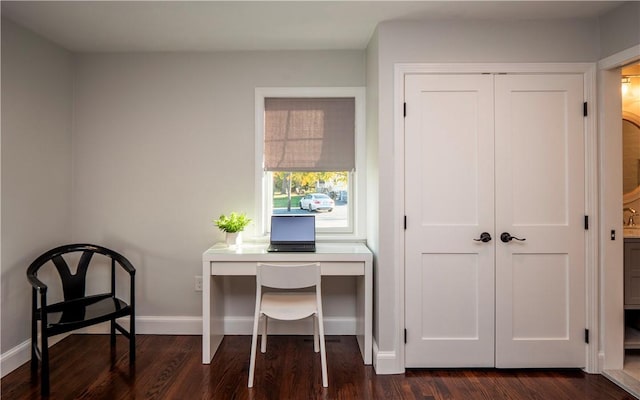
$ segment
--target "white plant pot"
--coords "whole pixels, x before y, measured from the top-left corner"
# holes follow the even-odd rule
[[[226,232],[225,237],[226,244],[230,247],[235,246],[240,246],[242,243],[242,232]]]

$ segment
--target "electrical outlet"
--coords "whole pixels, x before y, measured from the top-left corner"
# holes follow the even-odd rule
[[[195,276],[195,286],[194,290],[197,292],[201,292],[203,289],[203,281],[202,276]]]

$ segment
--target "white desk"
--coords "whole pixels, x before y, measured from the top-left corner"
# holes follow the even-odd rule
[[[203,336],[202,344],[203,354],[203,364],[209,364],[224,336],[224,305],[225,297],[222,281],[223,276],[256,276],[256,262],[283,263],[320,262],[322,276],[358,276],[356,288],[356,331],[357,341],[365,364],[372,364],[372,253],[363,243],[317,243],[317,251],[313,253],[267,253],[267,244],[244,244],[237,249],[216,245],[203,253]]]

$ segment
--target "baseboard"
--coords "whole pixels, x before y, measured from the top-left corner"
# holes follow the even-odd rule
[[[145,316],[136,318],[136,333],[154,335],[202,335],[202,318],[198,316],[190,317],[162,317]],[[312,334],[312,327],[311,320],[291,321],[284,322],[275,320],[269,323],[269,332],[273,334]],[[325,335],[354,335],[356,331],[356,323],[354,318],[329,317],[324,319]],[[253,327],[253,317],[225,317],[225,334],[234,335],[251,335]],[[105,323],[80,330],[77,332],[94,334],[109,333],[109,324]],[[122,318],[121,324],[128,329],[128,318]]]
[[[136,333],[147,335],[202,335],[202,317],[198,316],[138,316],[136,320]],[[0,372],[1,378],[30,360],[30,338],[6,352],[0,355]],[[355,318],[324,318],[325,335],[354,335],[356,331],[356,323]],[[274,321],[269,326],[269,332],[273,334],[312,334],[312,324],[308,321],[292,321],[285,324]],[[225,317],[226,334],[243,335],[251,335],[253,327],[253,317]],[[109,334],[109,322],[96,325],[75,331],[73,333],[96,334]],[[49,348],[69,335],[68,334],[51,337]],[[118,321],[125,329],[129,329],[129,318],[123,318]]]
[[[30,351],[31,343],[31,339],[28,339],[6,352],[0,355],[0,378],[5,376],[30,360],[31,355]],[[68,334],[63,334],[58,336],[51,338],[49,342],[49,348],[68,336]]]
[[[136,334],[165,335],[202,335],[202,318],[199,316],[180,316],[176,317],[156,316],[144,316],[140,317],[136,317]],[[3,377],[30,360],[30,351],[31,339],[27,340],[4,353],[0,355],[0,375]],[[109,334],[109,321],[104,323],[99,324],[72,332],[74,333],[87,334]],[[69,335],[70,334],[64,334],[52,337],[49,342],[49,348]],[[122,318],[117,321],[125,328],[129,329],[129,318]]]
[[[380,351],[378,347],[377,343],[374,339],[373,344],[373,364],[376,374],[380,375],[397,374],[401,374],[405,372],[404,367],[399,365],[397,354],[395,351]]]
[[[198,316],[138,316],[136,319],[136,334],[157,335],[202,335],[202,318]],[[109,322],[99,324],[76,331],[76,333],[101,334],[109,333]],[[126,329],[129,329],[129,318],[123,318],[117,321]]]
[[[286,321],[285,322],[274,320],[269,322],[269,333],[272,334],[309,335],[313,333],[313,328],[311,320]],[[326,335],[356,335],[356,322],[354,318],[324,317],[324,329]],[[251,335],[253,327],[253,317],[225,317],[225,334],[234,335]]]
[[[596,373],[602,373],[605,363],[605,358],[604,353],[603,351],[599,351],[598,354],[598,364],[596,369]]]

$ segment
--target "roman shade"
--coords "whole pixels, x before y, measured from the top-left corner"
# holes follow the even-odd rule
[[[265,98],[264,135],[264,169],[268,171],[351,171],[355,169],[355,97],[313,98],[279,98]]]

